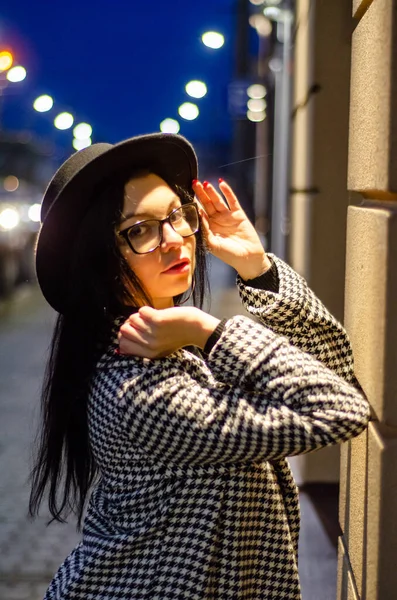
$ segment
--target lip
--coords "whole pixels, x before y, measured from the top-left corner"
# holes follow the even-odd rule
[[[187,271],[190,266],[191,261],[187,258],[183,258],[175,261],[165,270],[161,273],[171,274],[176,273],[174,274],[182,273],[186,271]]]

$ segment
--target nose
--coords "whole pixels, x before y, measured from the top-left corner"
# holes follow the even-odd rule
[[[180,248],[183,244],[183,237],[173,229],[173,227],[167,222],[163,224],[163,230],[162,235],[161,250],[166,251],[171,248]]]

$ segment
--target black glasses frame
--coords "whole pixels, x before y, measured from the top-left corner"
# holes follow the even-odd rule
[[[163,240],[163,224],[167,222],[173,229],[173,230],[184,238],[190,237],[196,233],[199,229],[200,222],[199,221],[199,214],[197,206],[195,202],[190,202],[172,210],[168,216],[161,220],[157,219],[148,219],[140,221],[125,229],[118,232],[118,235],[122,237],[126,242],[130,248],[134,253],[139,255],[148,254],[156,250],[161,244]],[[135,227],[148,222],[157,222],[159,229],[159,243],[152,249],[148,251],[144,252],[139,252],[134,249],[131,242],[129,238],[129,232]],[[178,211],[186,207],[194,207],[197,217],[197,228],[191,233],[187,235],[183,235],[175,229],[171,221],[173,214]]]

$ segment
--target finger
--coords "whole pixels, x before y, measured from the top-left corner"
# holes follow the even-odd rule
[[[129,341],[141,345],[146,346],[150,346],[150,336],[146,333],[138,329],[129,323],[128,322],[123,324],[120,328],[119,333],[119,344],[123,338]]]
[[[192,185],[196,195],[201,204],[208,215],[211,216],[217,212],[203,184],[196,180]]]
[[[204,188],[210,200],[216,211],[221,213],[224,212],[228,212],[229,208],[227,204],[220,194],[216,190],[212,185],[212,184],[208,182],[204,182]]]
[[[222,179],[219,179],[219,186],[229,206],[230,210],[239,210],[237,209],[243,210],[239,202],[237,197],[228,183]]]
[[[146,322],[155,322],[159,311],[155,309],[152,307],[146,305],[146,306],[141,307],[138,312],[139,317],[140,317]]]
[[[143,333],[144,334],[152,334],[152,327],[150,323],[146,320],[138,313],[137,313],[130,316],[126,323],[131,326],[135,329]]]

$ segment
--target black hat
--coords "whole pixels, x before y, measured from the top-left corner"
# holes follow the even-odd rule
[[[41,228],[38,238],[36,253],[36,270],[38,282],[45,298],[53,308],[59,312],[64,312],[64,303],[67,296],[67,277],[72,246],[81,222],[95,201],[97,194],[109,178],[118,171],[128,168],[148,168],[169,183],[179,185],[191,191],[192,180],[197,178],[198,167],[196,155],[192,146],[184,137],[171,134],[155,133],[131,138],[114,145],[106,143],[94,144],[73,154],[57,171],[50,182],[44,195],[41,210]]]

